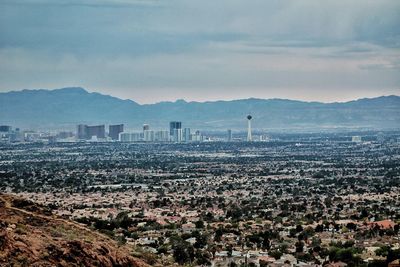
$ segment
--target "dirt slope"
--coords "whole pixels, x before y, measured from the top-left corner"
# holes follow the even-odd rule
[[[149,266],[139,259],[132,257],[130,249],[124,246],[118,246],[116,242],[104,235],[93,231],[78,223],[62,219],[54,216],[46,207],[42,207],[25,200],[9,196],[9,195],[0,194],[0,266],[141,266]]]

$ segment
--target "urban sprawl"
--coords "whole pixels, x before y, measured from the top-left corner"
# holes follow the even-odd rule
[[[205,136],[198,131],[192,132],[178,121],[170,122],[169,130],[154,131],[146,124],[140,132],[124,132],[124,125],[110,125],[107,135],[104,126],[78,125],[76,133],[62,132],[52,135],[38,132],[14,130],[9,126],[1,126],[0,161],[0,190],[50,207],[54,214],[74,220],[111,237],[120,243],[134,248],[137,255],[150,264],[201,266],[398,266],[400,255],[400,131],[373,131],[298,133],[276,133],[252,135],[251,116],[247,116],[247,130],[236,136],[229,130],[214,136]]]

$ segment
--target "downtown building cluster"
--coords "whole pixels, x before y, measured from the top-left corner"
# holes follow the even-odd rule
[[[108,132],[105,124],[96,125],[78,124],[75,133],[71,131],[52,132],[46,131],[21,131],[17,127],[14,131],[11,126],[4,125],[0,125],[0,142],[73,142],[77,141],[100,142],[114,141],[127,142],[169,142],[173,143],[188,142],[219,141],[239,141],[266,141],[270,139],[264,134],[259,135],[258,138],[253,138],[252,134],[251,123],[252,115],[245,116],[248,122],[247,133],[247,137],[238,135],[234,137],[231,129],[227,130],[226,134],[215,133],[209,133],[207,137],[202,134],[199,130],[193,131],[189,127],[182,128],[182,121],[171,121],[169,124],[169,129],[151,129],[150,124],[144,124],[141,131],[126,131],[124,124],[113,124],[108,126]]]
[[[0,142],[19,142],[31,139],[31,137],[28,133],[26,134],[18,129],[20,128],[13,129],[12,126],[4,125],[0,125]]]
[[[109,125],[108,133],[107,134],[105,125],[98,125],[92,126],[81,124],[77,126],[76,139],[78,140],[97,141],[108,140],[126,142],[199,142],[204,140],[199,130],[192,133],[190,128],[182,128],[182,122],[178,121],[171,121],[169,125],[169,130],[152,130],[148,124],[144,124],[142,131],[130,132],[124,130],[124,124],[113,125]]]
[[[56,142],[80,142],[84,141],[93,142],[105,142],[110,141],[119,142],[169,142],[173,143],[188,142],[219,141],[253,141],[250,121],[249,116],[246,117],[248,121],[247,138],[238,136],[234,137],[231,129],[227,130],[226,134],[222,136],[218,133],[205,136],[198,130],[194,131],[187,127],[183,128],[181,121],[171,121],[169,124],[169,129],[151,129],[150,124],[144,124],[141,131],[126,131],[124,124],[113,124],[108,126],[108,132],[105,124],[96,125],[78,124],[76,127],[76,132],[68,131],[53,132],[49,131],[40,131],[13,129],[12,126],[4,125],[0,125],[0,142],[47,142],[51,143]],[[260,135],[258,141],[267,141],[264,135]]]
[[[109,125],[108,135],[106,134],[105,125],[99,125],[91,126],[84,124],[79,124],[77,127],[76,140],[89,140],[94,141],[109,140],[125,142],[200,142],[206,140],[198,130],[193,133],[190,128],[182,128],[182,121],[171,121],[169,124],[169,130],[152,130],[149,124],[144,124],[141,132],[124,132],[124,124]],[[251,124],[252,115],[246,117],[248,122],[247,137],[246,141],[252,141]],[[233,141],[232,130],[228,128],[226,139],[228,141]]]

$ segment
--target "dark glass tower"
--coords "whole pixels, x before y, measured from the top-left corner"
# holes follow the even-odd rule
[[[110,136],[112,140],[118,140],[119,138],[119,134],[123,132],[124,130],[124,124],[119,124],[117,125],[109,125],[109,136]]]
[[[174,134],[174,130],[177,129],[182,129],[182,123],[177,121],[174,121],[170,122],[170,136],[173,136]]]

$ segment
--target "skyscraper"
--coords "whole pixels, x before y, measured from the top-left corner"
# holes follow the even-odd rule
[[[0,128],[0,142],[7,142],[12,141],[12,128],[11,126],[1,125]]]
[[[251,125],[251,122],[252,116],[250,115],[247,116],[248,124],[248,128],[247,137],[247,141],[252,141]]]
[[[181,129],[182,127],[182,123],[177,121],[171,121],[170,124],[170,136],[173,136],[175,128],[176,129]]]
[[[173,121],[171,122],[170,123],[170,136],[172,141],[177,142],[181,142],[182,140],[182,123],[177,121]]]
[[[170,138],[169,131],[167,130],[159,130],[161,131],[156,131],[155,134],[155,138],[154,136],[155,141],[160,142],[166,142],[170,140]]]
[[[110,136],[112,140],[118,140],[119,138],[119,134],[124,131],[124,124],[120,124],[116,125],[109,125],[109,136]]]
[[[105,137],[105,125],[98,125],[94,126],[87,126],[87,139],[89,139],[93,137],[94,136],[98,138],[104,139]]]
[[[227,141],[230,142],[232,141],[232,131],[233,130],[229,129],[227,131]]]
[[[142,139],[146,142],[154,142],[155,140],[155,134],[153,130],[144,130],[144,139]]]
[[[94,136],[97,138],[105,139],[105,125],[90,126],[82,124],[81,124],[77,126],[77,138],[82,140],[86,140],[90,139]]]
[[[88,138],[87,135],[88,137],[87,130],[88,126],[83,124],[79,124],[77,127],[77,139],[83,140],[84,139],[88,139]]]
[[[0,132],[11,132],[12,131],[12,127],[7,125],[1,125],[0,128]]]
[[[122,142],[137,142],[141,140],[141,133],[127,133],[123,132],[119,134],[119,140]]]
[[[193,133],[191,136],[191,140],[195,142],[199,142],[203,141],[203,137],[200,132],[200,131],[197,130],[194,135]]]
[[[184,128],[183,135],[183,140],[186,142],[190,142],[191,140],[191,133],[190,128]]]
[[[183,133],[182,129],[174,129],[174,132],[172,136],[172,141],[175,142],[182,142],[182,139]]]
[[[145,138],[145,132],[150,130],[150,126],[147,124],[143,124],[143,130],[141,134],[141,138],[144,142]]]

